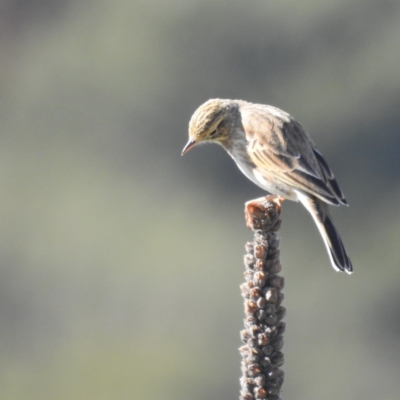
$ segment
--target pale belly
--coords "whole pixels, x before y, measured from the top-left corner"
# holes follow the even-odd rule
[[[254,168],[246,162],[242,162],[239,157],[235,157],[231,154],[230,154],[236,163],[239,168],[245,176],[258,186],[272,194],[278,195],[290,200],[294,201],[298,201],[297,195],[293,188],[286,184],[281,182],[275,178],[267,179],[264,176],[268,174],[261,174],[258,170]]]

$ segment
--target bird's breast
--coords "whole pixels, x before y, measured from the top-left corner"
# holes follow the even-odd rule
[[[272,194],[278,195],[290,200],[298,201],[297,196],[292,187],[283,182],[276,176],[268,170],[257,168],[255,164],[251,160],[247,153],[243,151],[228,150],[228,152],[244,175],[258,186]]]

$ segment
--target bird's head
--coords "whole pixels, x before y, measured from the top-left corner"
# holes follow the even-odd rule
[[[231,128],[231,118],[234,108],[234,104],[231,100],[215,99],[211,99],[200,106],[194,113],[189,123],[189,140],[182,152],[182,156],[199,143],[209,142],[223,145],[228,140]]]

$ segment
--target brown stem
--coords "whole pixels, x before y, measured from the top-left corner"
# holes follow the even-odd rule
[[[283,334],[285,330],[285,324],[282,320],[286,310],[281,304],[284,297],[281,291],[284,285],[284,278],[279,275],[281,268],[279,257],[279,240],[276,233],[280,229],[281,222],[279,218],[281,198],[274,196],[269,196],[246,203],[245,213],[247,226],[254,231],[254,241],[246,243],[246,254],[244,258],[245,268],[245,282],[240,286],[244,300],[245,317],[244,322],[245,329],[241,333],[241,338],[244,344],[239,350],[242,356],[242,371],[240,400],[260,399],[279,400],[281,388],[284,378],[282,367],[284,360],[281,350],[283,345]]]

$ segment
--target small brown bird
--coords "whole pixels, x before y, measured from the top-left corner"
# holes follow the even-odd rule
[[[333,223],[327,205],[348,205],[331,170],[322,155],[315,147],[313,142],[302,126],[287,113],[275,107],[238,100],[220,99],[211,99],[200,106],[193,115],[189,124],[189,140],[182,152],[182,156],[199,143],[207,142],[220,144],[230,155],[244,174],[257,185],[271,193],[293,201],[300,201],[311,214],[318,228],[327,249],[330,260],[335,270],[352,274],[353,268],[342,241]]]

